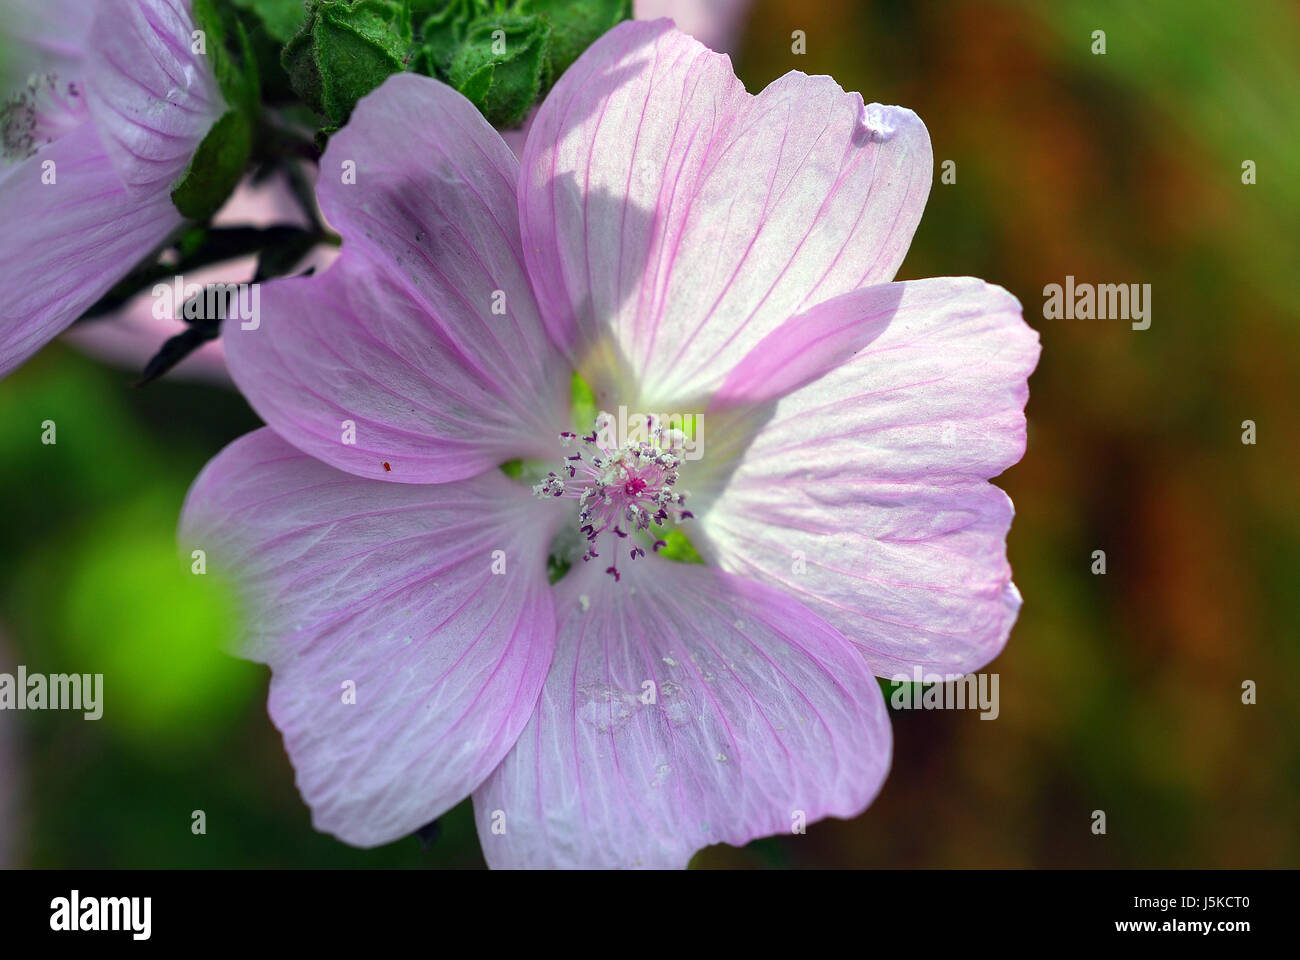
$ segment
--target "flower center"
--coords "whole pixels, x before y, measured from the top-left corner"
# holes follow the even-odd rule
[[[564,448],[578,447],[573,454],[565,456],[561,472],[552,472],[532,489],[539,498],[570,498],[578,500],[578,523],[587,545],[583,557],[584,563],[598,557],[597,546],[601,534],[609,533],[615,538],[610,566],[605,570],[618,582],[617,541],[631,538],[629,559],[646,555],[636,536],[649,530],[651,526],[687,520],[694,516],[683,507],[687,494],[673,489],[679,478],[682,437],[678,431],[667,431],[651,417],[646,419],[646,439],[627,438],[621,445],[613,436],[613,417],[603,411],[596,419],[592,433],[581,437],[569,431],[559,435]],[[651,548],[657,551],[667,543],[655,537]]]
[[[77,82],[61,83],[54,73],[31,77],[25,86],[0,107],[0,155],[7,160],[19,162],[32,156],[42,147],[55,141],[84,122],[88,116],[88,108]]]

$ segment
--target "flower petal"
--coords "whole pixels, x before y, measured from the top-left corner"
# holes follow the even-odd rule
[[[259,414],[290,442],[333,465],[359,475],[408,482],[438,482],[466,478],[516,456],[552,457],[556,434],[567,426],[570,374],[541,324],[522,261],[514,193],[517,163],[499,137],[464,96],[432,79],[402,73],[359,102],[347,127],[335,134],[322,160],[318,190],[324,212],[346,239],[340,261],[322,277],[273,283],[263,289],[261,326],[251,330],[230,322],[222,332],[232,376]],[[342,420],[356,423],[357,445],[343,443]]]
[[[299,789],[312,808],[315,826],[357,846],[374,846],[416,831],[467,795],[502,759],[531,715],[554,649],[554,613],[545,571],[551,525],[544,506],[497,470],[461,483],[425,486],[386,484],[354,477],[313,460],[264,428],[234,442],[205,468],[187,497],[180,536],[186,552],[203,549],[212,568],[234,578],[247,602],[248,656],[268,662],[273,672],[269,708],[296,769]]]
[[[787,321],[767,336],[731,370],[720,388],[710,397],[709,410],[716,410],[765,403],[803,387],[848,361],[889,327],[907,285],[900,282],[874,285],[826,301]]]
[[[828,816],[855,817],[875,798],[890,764],[891,734],[882,694],[858,656],[838,633],[786,595],[715,570],[650,557],[625,564],[618,584],[592,563],[575,570],[555,588],[560,620],[555,659],[534,717],[502,765],[473,796],[484,857],[493,867],[684,867],[694,851],[714,843],[740,844]]]
[[[168,191],[179,180],[204,137],[226,109],[207,55],[193,52],[194,19],[185,0],[97,0],[97,17],[88,38],[85,73],[89,108],[120,178],[134,192]]]
[[[1014,513],[1008,497],[986,481],[1019,460],[1024,451],[1027,381],[1040,353],[1037,334],[1023,322],[1019,303],[1005,291],[969,277],[899,283],[899,302],[888,327],[847,363],[756,413],[748,448],[722,471],[709,462],[715,448],[706,448],[702,471],[681,480],[697,496],[692,506],[700,518],[698,549],[727,569],[787,589],[859,646],[874,672],[883,677],[921,665],[962,673],[982,668],[1003,648],[1021,603],[1006,558],[1005,539]]]
[[[560,80],[538,113],[525,148],[520,185],[520,212],[528,261],[547,326],[597,388],[611,391],[631,375],[642,385],[641,403],[664,403],[705,394],[760,340],[791,316],[844,292],[892,279],[908,247],[930,187],[932,159],[926,128],[910,110],[864,103],[828,78],[789,73],[751,98],[732,74],[729,60],[672,28],[670,21],[621,24],[592,46]]]
[[[92,123],[85,123],[5,173],[0,180],[0,220],[10,228],[0,232],[0,275],[9,280],[7,309],[0,323],[0,376],[6,375],[66,328],[113,286],[128,270],[164,241],[183,221],[165,193],[150,197],[130,197],[114,171]],[[53,173],[54,183],[44,182],[47,171]]]

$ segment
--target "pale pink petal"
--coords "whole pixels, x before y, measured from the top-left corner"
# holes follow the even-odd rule
[[[7,304],[0,322],[0,376],[4,376],[68,326],[183,222],[167,194],[130,197],[114,171],[93,125],[84,124],[10,170],[0,180],[0,213],[7,228],[0,232],[0,276],[6,279]],[[53,171],[54,183],[43,182],[47,170]]]
[[[1022,321],[1020,304],[1006,291],[969,277],[898,283],[899,303],[888,326],[851,360],[821,378],[750,415],[761,424],[739,460],[719,467],[712,448],[682,483],[698,497],[693,506],[700,518],[697,548],[727,569],[789,591],[855,643],[878,676],[890,676],[917,664],[958,674],[981,668],[1003,648],[1021,603],[1007,562],[1005,541],[1014,510],[1005,493],[985,481],[1017,462],[1024,452],[1027,381],[1040,352],[1037,334]]]
[[[734,53],[745,14],[750,5],[751,0],[645,0],[634,0],[633,17],[638,20],[653,20],[665,17],[673,19],[677,28],[694,37],[707,47],[722,53]],[[503,139],[516,156],[522,156],[527,136],[536,113],[534,111],[519,128],[501,131]]]
[[[826,301],[787,321],[763,339],[730,371],[722,385],[710,398],[709,409],[714,410],[762,403],[795,391],[845,363],[889,327],[906,287],[905,283],[873,285]]]
[[[402,73],[359,102],[348,126],[334,136],[322,160],[318,189],[323,211],[346,240],[340,260],[324,276],[269,284],[263,287],[260,328],[226,322],[223,336],[232,377],[262,417],[296,446],[346,471],[403,482],[438,482],[471,476],[510,458],[553,455],[555,435],[567,426],[569,372],[542,327],[522,261],[514,196],[517,163],[497,134],[463,96],[432,79]],[[357,444],[343,443],[342,421],[356,424]]]
[[[134,192],[169,192],[186,170],[201,141],[227,109],[216,82],[209,56],[193,52],[194,22],[187,3],[182,0],[97,0],[96,19],[89,36],[84,76],[91,113],[121,180]]]
[[[546,575],[546,549],[554,525],[546,508],[498,470],[455,484],[419,486],[379,483],[343,473],[308,457],[265,428],[234,442],[204,469],[187,498],[180,535],[185,556],[204,549],[210,575],[228,576],[238,584],[246,601],[247,654],[273,668],[269,712],[280,729],[316,827],[357,846],[375,846],[414,832],[463,798],[500,762],[530,717],[554,648],[554,613]]]
[[[826,816],[853,817],[868,806],[883,782],[890,761],[891,733],[880,689],[852,648],[837,632],[784,594],[707,568],[650,557],[625,564],[618,584],[594,563],[578,567],[555,587],[560,624],[554,661],[535,715],[502,765],[473,796],[483,854],[493,867],[684,867],[694,851],[716,842],[740,845],[762,835],[781,834]]]
[[[443,482],[473,476],[519,456],[551,456],[556,435],[563,427],[559,396],[537,405],[550,410],[548,424],[514,398],[508,404],[499,389],[506,381],[462,360],[462,355],[434,329],[424,309],[388,271],[372,265],[364,254],[345,252],[323,276],[274,282],[261,287],[260,326],[245,331],[243,322],[226,321],[222,339],[232,377],[258,413],[299,449],[352,474],[405,483]]]
[[[837,295],[892,278],[906,251],[930,188],[932,159],[927,131],[911,110],[864,103],[829,79],[789,73],[752,98],[733,76],[730,61],[674,29],[668,21],[622,24],[593,45],[561,79],[538,113],[524,151],[519,202],[525,249],[547,327],[595,384],[602,403],[636,379],[642,403],[664,404],[705,395],[758,342],[787,319]]]

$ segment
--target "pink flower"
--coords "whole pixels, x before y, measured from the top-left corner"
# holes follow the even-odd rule
[[[99,359],[139,372],[166,339],[182,331],[184,321],[154,317],[154,299],[145,291],[112,317],[71,328],[65,339]],[[636,18],[675,17],[678,27],[716,51],[731,52],[750,0],[717,0],[703,4],[695,0],[635,0],[634,11]],[[61,42],[78,16],[88,28],[92,9],[82,0],[8,0],[31,9],[29,16],[17,18],[25,48],[43,53],[44,58],[23,71],[52,69]],[[278,179],[254,186],[245,180],[214,219],[216,226],[246,224],[265,226],[279,223],[306,227],[306,220],[288,187]],[[167,373],[171,379],[197,379],[225,386],[230,385],[219,340],[205,344]],[[201,284],[247,282],[255,273],[256,257],[249,257],[189,273],[187,281]],[[319,272],[331,263],[336,252],[331,246],[317,246],[297,269],[314,266]],[[527,128],[502,132],[503,138],[516,154],[522,153]],[[46,7],[52,3],[61,8],[53,17]]]
[[[591,47],[557,85],[538,113],[520,162],[463,97],[432,80],[400,74],[363,101],[323,157],[317,195],[345,241],[341,258],[323,275],[268,284],[257,329],[228,324],[224,336],[232,377],[270,426],[234,442],[203,470],[186,500],[181,539],[241,582],[250,607],[248,654],[272,666],[270,705],[318,827],[358,846],[381,844],[413,832],[472,792],[484,855],[491,866],[682,866],[699,847],[789,831],[823,816],[854,817],[872,802],[890,765],[891,731],[876,679],[919,664],[956,673],[981,668],[1003,648],[1020,604],[1004,551],[1011,501],[988,481],[1024,454],[1026,383],[1040,350],[1012,295],[972,278],[893,282],[928,195],[933,162],[926,128],[910,110],[864,103],[826,78],[790,73],[752,97],[733,76],[729,61],[660,21],[622,24]],[[604,410],[704,414],[701,459],[668,433],[616,450],[604,420],[570,437],[570,371],[579,370]],[[654,552],[654,516],[687,534],[707,564],[676,563]],[[535,492],[497,467],[537,459]],[[552,554],[573,566],[551,586],[546,565]]]
[[[44,67],[3,110],[3,165],[0,170],[0,272],[7,280],[7,306],[0,327],[0,376],[7,374],[63,330],[184,222],[169,196],[203,138],[226,108],[206,56],[192,52],[193,23],[187,0],[97,0],[96,4],[57,2],[41,11],[25,0],[15,22],[19,35],[30,37]]]

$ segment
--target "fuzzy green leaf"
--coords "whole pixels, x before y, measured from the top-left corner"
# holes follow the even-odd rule
[[[287,43],[301,28],[307,16],[307,0],[234,0],[236,6],[252,11],[260,18],[269,34],[282,44]]]
[[[521,0],[518,7],[519,12],[541,16],[549,21],[552,26],[548,68],[552,81],[557,80],[570,65],[596,40],[619,23],[632,17],[632,0]]]
[[[301,30],[285,47],[282,62],[297,92],[310,107],[336,128],[345,123],[358,100],[380,85],[389,75],[406,70],[411,51],[412,39],[409,5],[395,0],[313,0]]]
[[[171,199],[182,215],[200,221],[206,220],[218,210],[240,181],[252,147],[252,127],[247,114],[239,110],[229,110],[213,126],[198,148],[186,172],[172,192]]]
[[[548,56],[551,28],[545,18],[510,14],[494,14],[476,21],[469,27],[465,40],[453,58],[448,71],[448,81],[476,105],[493,126],[507,127],[519,124],[542,92],[549,87]]]

